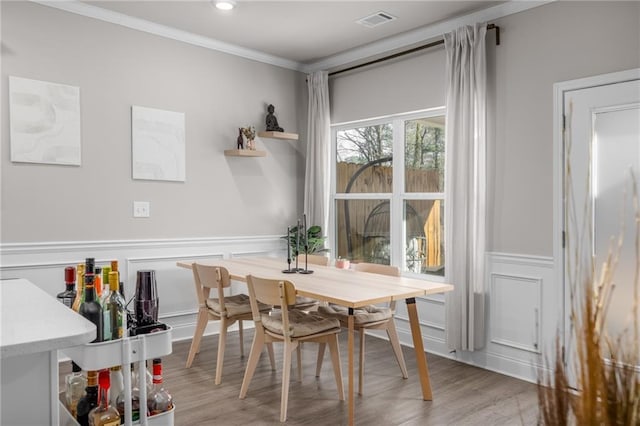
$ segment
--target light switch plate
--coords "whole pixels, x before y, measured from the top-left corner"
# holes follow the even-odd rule
[[[150,203],[146,201],[134,201],[133,206],[133,217],[136,218],[145,218],[150,217]]]

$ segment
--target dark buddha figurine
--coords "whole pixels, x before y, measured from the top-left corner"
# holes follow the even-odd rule
[[[268,107],[268,113],[266,117],[266,131],[271,131],[284,132],[283,128],[279,127],[277,119],[274,114],[275,107],[271,104]]]

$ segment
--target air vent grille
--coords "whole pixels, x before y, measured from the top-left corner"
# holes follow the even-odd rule
[[[386,12],[380,11],[376,13],[358,20],[355,22],[357,23],[370,28],[378,26],[397,19],[396,17]]]

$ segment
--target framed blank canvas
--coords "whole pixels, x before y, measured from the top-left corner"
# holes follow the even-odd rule
[[[65,165],[81,165],[80,89],[78,87],[11,76],[9,76],[9,97],[11,161],[18,162],[39,163]]]
[[[138,106],[132,106],[132,179],[171,181],[185,181],[185,114],[181,113]]]

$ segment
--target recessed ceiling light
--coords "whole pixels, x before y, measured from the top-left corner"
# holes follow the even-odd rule
[[[215,0],[214,3],[216,7],[217,8],[221,10],[232,10],[236,5],[236,1],[234,0]]]

